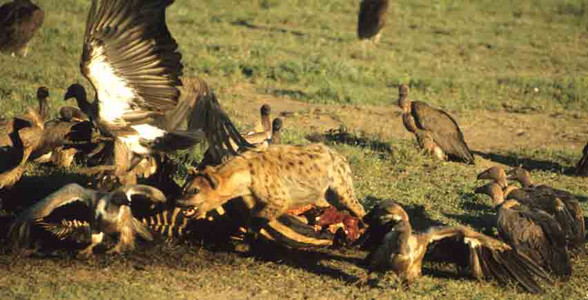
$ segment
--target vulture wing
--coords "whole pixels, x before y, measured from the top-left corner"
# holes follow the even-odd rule
[[[178,101],[179,93],[177,86],[182,85],[179,77],[182,72],[181,55],[178,51],[178,45],[171,35],[165,22],[165,10],[168,0],[93,0],[88,17],[82,56],[80,65],[82,74],[91,82],[97,94],[99,118],[109,124],[125,125],[132,124],[143,124],[151,122],[152,118],[175,108]]]
[[[238,131],[221,107],[215,95],[207,87],[204,92],[199,94],[194,104],[194,107],[188,121],[188,131],[192,132],[196,131],[205,133],[209,146],[209,150],[215,161],[222,161],[222,158],[228,155],[237,155],[237,150],[241,151],[249,149],[253,147]]]
[[[456,159],[468,163],[474,164],[474,158],[464,139],[464,137],[456,121],[448,114],[441,110],[433,108],[423,102],[415,101],[412,104],[412,109],[411,111],[417,126],[421,129],[431,132],[434,142],[451,158]]]
[[[503,242],[472,230],[462,226],[456,227],[433,227],[423,234],[428,237],[428,242],[434,244],[445,239],[453,239],[457,241],[451,245],[461,245],[469,250],[469,267],[472,275],[479,279],[493,279],[505,284],[515,282],[527,291],[533,293],[542,293],[541,287],[537,280],[538,279],[551,283],[551,280],[546,272],[531,259],[515,250]],[[435,251],[456,251],[456,249],[440,249],[436,247]]]
[[[75,202],[80,202],[91,208],[93,208],[96,197],[96,192],[90,189],[87,189],[77,184],[68,184],[60,189],[41,200],[20,214],[16,219],[11,226],[9,233],[15,244],[18,247],[29,242],[30,238],[30,233],[32,225],[37,222],[50,215],[56,208]]]
[[[358,23],[357,34],[360,39],[367,39],[372,37],[376,35],[384,26],[386,21],[385,16],[386,12],[388,8],[389,0],[363,0],[360,5],[360,9],[358,17]]]

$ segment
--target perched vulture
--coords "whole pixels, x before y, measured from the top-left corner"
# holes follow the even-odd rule
[[[275,118],[272,122],[272,136],[270,142],[273,144],[281,144],[281,131],[283,126],[283,122],[281,118]]]
[[[497,183],[491,183],[478,188],[474,192],[488,195],[491,197],[498,213],[497,224],[498,231],[502,239],[515,249],[526,255],[543,267],[564,280],[567,280],[571,276],[572,268],[570,257],[566,243],[566,236],[558,222],[550,215],[542,210],[525,206],[514,200],[504,200],[512,188],[508,186],[504,192]]]
[[[474,156],[465,141],[462,133],[456,121],[447,113],[439,109],[434,108],[423,102],[417,101],[413,101],[408,98],[409,89],[408,85],[404,84],[399,87],[399,96],[398,103],[399,107],[403,109],[403,122],[407,130],[415,134],[420,145],[427,152],[442,160],[451,160],[460,161],[469,164],[475,164]]]
[[[528,257],[503,242],[470,229],[463,226],[454,226],[432,227],[422,233],[413,233],[407,214],[398,204],[390,201],[381,203],[375,208],[376,212],[368,214],[370,230],[374,227],[380,227],[388,230],[372,249],[366,259],[369,274],[359,281],[364,282],[368,279],[371,272],[385,272],[391,269],[405,284],[409,284],[421,276],[422,262],[432,250],[453,253],[467,253],[461,259],[467,264],[472,275],[478,279],[487,280],[496,280],[503,284],[515,283],[527,291],[533,293],[538,293],[542,292],[538,279],[551,282],[547,273]]]
[[[123,186],[111,192],[101,192],[86,188],[76,184],[69,184],[49,195],[21,213],[12,224],[9,234],[16,248],[27,247],[31,242],[31,228],[39,223],[44,223],[46,228],[45,219],[58,209],[74,203],[82,203],[89,211],[88,229],[91,235],[91,244],[80,252],[80,255],[89,256],[93,255],[93,248],[102,242],[105,234],[118,234],[118,243],[107,252],[112,253],[120,253],[127,250],[132,250],[135,245],[135,235],[138,234],[146,240],[152,240],[152,235],[145,225],[134,217],[131,211],[131,199],[133,195],[142,196],[155,203],[166,203],[166,197],[161,191],[151,186],[141,185]],[[68,232],[55,232],[58,238],[63,238]],[[78,211],[79,215],[83,216],[86,211]]]
[[[193,81],[181,79],[183,66],[177,44],[171,35],[166,24],[165,13],[166,7],[172,3],[168,0],[92,0],[88,17],[80,65],[82,74],[89,80],[96,93],[96,101],[89,103],[83,86],[76,84],[69,87],[65,98],[75,98],[81,110],[88,115],[103,134],[115,138],[115,174],[127,172],[132,164],[124,161],[132,159],[135,154],[140,156],[162,151],[170,151],[188,148],[205,138],[214,148],[237,153],[230,140],[242,148],[250,146],[241,137],[206,84],[202,80]],[[188,130],[180,130],[181,125],[189,117]]]
[[[11,141],[8,135],[14,132],[26,127],[30,127],[34,120],[30,118],[37,119],[44,122],[49,113],[49,109],[47,101],[49,94],[47,87],[39,87],[37,90],[37,97],[39,105],[37,113],[33,115],[29,112],[23,117],[19,116],[12,118],[8,119],[4,118],[0,119],[0,146],[11,145]]]
[[[571,193],[545,185],[534,185],[531,180],[529,172],[521,167],[512,168],[508,173],[509,179],[518,181],[523,187],[522,189],[516,189],[510,193],[514,199],[524,204],[542,209],[554,216],[564,231],[568,242],[568,248],[574,256],[585,256],[585,235],[586,233],[583,212],[578,200]]]
[[[386,21],[385,15],[389,5],[389,0],[361,0],[358,18],[357,35],[360,40],[375,38],[376,43],[379,41],[382,29],[385,25]]]
[[[588,176],[588,142],[583,149],[582,153],[583,153],[582,157],[578,162],[576,166],[576,174],[580,176]]]
[[[16,0],[3,4],[0,8],[0,51],[10,53],[13,55],[26,56],[28,52],[28,44],[38,29],[42,26],[44,19],[44,14],[43,10],[29,0]]]
[[[44,138],[44,126],[43,119],[36,110],[29,108],[27,112],[24,116],[24,120],[30,120],[28,126],[13,131],[7,135],[11,143],[0,145],[0,189],[10,188],[20,180],[26,163],[33,150],[39,147]]]

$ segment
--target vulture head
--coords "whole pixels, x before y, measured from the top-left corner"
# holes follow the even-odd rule
[[[84,108],[89,106],[89,103],[87,99],[87,96],[85,88],[80,84],[79,83],[75,83],[71,85],[68,88],[64,97],[64,100],[68,100],[73,98],[76,99],[78,105],[86,114],[87,112],[83,110],[85,109]]]
[[[394,221],[394,222],[407,221],[409,220],[408,214],[406,212],[400,205],[391,200],[383,200],[374,206],[374,208],[367,214],[363,217],[363,221],[370,226],[384,225],[389,222]]]
[[[500,166],[494,166],[478,174],[477,179],[478,180],[493,180],[493,182],[498,184],[501,188],[505,188],[508,184],[507,180],[507,176],[505,170]]]
[[[528,187],[532,185],[530,174],[528,171],[521,167],[516,167],[511,169],[507,172],[508,178],[508,179],[517,181],[523,185],[523,187]]]
[[[42,86],[37,89],[37,99],[39,103],[39,112],[42,118],[46,120],[48,118],[49,114],[49,109],[47,101],[49,96],[49,92],[48,88]]]
[[[475,189],[475,193],[480,194],[485,194],[489,196],[490,196],[493,201],[493,204],[495,207],[501,205],[504,201],[504,193],[499,184],[495,183],[490,183]]]

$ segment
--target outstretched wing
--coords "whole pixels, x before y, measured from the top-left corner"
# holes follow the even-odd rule
[[[188,129],[189,132],[199,131],[205,133],[209,146],[210,153],[216,161],[221,162],[222,158],[228,155],[237,155],[238,151],[243,151],[254,147],[244,139],[229,118],[220,105],[214,93],[207,88],[205,89],[200,89],[204,92],[199,93],[189,118]]]
[[[101,120],[122,125],[146,123],[156,114],[161,114],[175,107],[179,96],[178,86],[182,84],[179,79],[182,72],[181,58],[176,41],[172,38],[165,21],[165,9],[169,1],[165,0],[92,0],[92,4],[89,12],[80,66],[83,74],[92,84],[96,91],[98,103],[98,113]]]
[[[431,132],[435,143],[449,156],[467,163],[474,163],[474,158],[464,139],[464,137],[456,121],[448,114],[441,110],[433,108],[423,102],[415,101],[412,104],[412,108],[411,112],[415,120],[417,126],[421,129]]]
[[[385,14],[388,8],[389,0],[365,0],[361,1],[359,13],[358,18],[358,22],[357,33],[359,38],[362,39],[370,38],[374,36],[382,29],[385,24]]]
[[[452,243],[452,249],[444,249],[436,246],[435,250],[445,252],[458,251],[454,245],[460,245],[469,251],[469,267],[472,275],[479,279],[493,279],[505,284],[512,282],[516,283],[529,292],[534,293],[541,293],[542,291],[538,279],[550,283],[552,282],[547,273],[533,261],[526,256],[513,249],[508,245],[503,242],[472,230],[462,226],[456,227],[433,227],[426,233],[429,243],[434,245],[437,242],[447,239],[455,239],[456,243]]]
[[[20,214],[15,220],[11,226],[9,234],[16,247],[19,247],[29,242],[31,226],[35,223],[50,215],[54,210],[65,205],[76,202],[80,202],[92,209],[96,196],[96,192],[85,188],[77,184],[68,184],[60,189],[41,200]]]

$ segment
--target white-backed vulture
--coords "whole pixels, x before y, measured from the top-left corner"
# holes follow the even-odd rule
[[[402,207],[391,201],[385,201],[377,205],[375,213],[369,212],[367,222],[371,231],[373,227],[385,228],[388,230],[366,257],[368,272],[385,272],[389,270],[393,271],[405,284],[409,284],[421,276],[422,264],[427,255],[430,245],[435,244],[435,251],[467,253],[462,259],[467,261],[471,275],[480,280],[496,280],[503,284],[515,283],[527,291],[533,293],[538,293],[542,292],[538,279],[551,282],[544,270],[527,257],[503,242],[470,229],[463,226],[453,226],[432,227],[421,233],[413,233],[408,216]],[[452,241],[450,248],[442,249],[444,245],[443,241]],[[365,283],[367,276],[359,281]]]
[[[381,36],[382,30],[386,23],[386,14],[389,4],[389,0],[362,0],[361,2],[358,16],[357,31],[358,38],[361,40],[374,38],[374,42],[377,43]]]
[[[585,237],[586,233],[583,212],[578,200],[571,193],[545,185],[534,185],[531,180],[530,173],[521,167],[517,167],[507,171],[508,179],[515,180],[521,184],[523,188],[511,192],[512,198],[527,205],[528,202],[533,202],[535,206],[539,207],[544,210],[553,215],[560,224],[566,235],[568,242],[568,247],[574,256],[585,256]]]
[[[44,22],[44,12],[41,8],[34,4],[29,0],[16,0],[3,4],[0,8],[0,51],[10,53],[11,55],[26,56],[28,52],[28,46],[29,42]]]
[[[566,243],[566,236],[558,222],[550,215],[542,210],[526,206],[521,204],[515,200],[505,200],[505,198],[513,187],[507,187],[504,192],[497,183],[491,183],[475,189],[475,193],[485,194],[490,196],[497,211],[497,227],[501,238],[515,249],[526,255],[543,267],[562,279],[566,280],[572,275],[572,265]]]
[[[448,114],[442,110],[434,108],[423,102],[419,101],[413,101],[408,98],[409,94],[409,86],[403,83],[399,88],[399,94],[398,105],[403,111],[403,122],[407,130],[411,132],[416,136],[420,146],[428,153],[433,155],[441,160],[451,160],[460,161],[469,164],[475,164],[474,156],[466,143],[463,135],[456,121]]]
[[[149,230],[138,220],[134,217],[131,211],[131,200],[133,195],[143,196],[154,203],[166,203],[166,197],[161,191],[151,186],[141,185],[123,186],[111,192],[101,192],[86,188],[76,184],[69,184],[49,195],[18,215],[11,227],[9,233],[15,248],[27,247],[31,242],[31,228],[39,223],[44,223],[44,219],[48,217],[57,209],[73,203],[82,203],[90,212],[89,227],[91,238],[91,244],[78,253],[84,256],[92,256],[94,247],[103,242],[104,234],[119,234],[118,243],[107,253],[120,253],[124,251],[135,249],[135,235],[138,234],[146,240],[152,240],[152,236]],[[59,239],[65,236],[70,232],[54,232]],[[79,215],[84,215],[85,212],[80,211]]]
[[[88,79],[96,93],[96,100],[90,103],[82,86],[76,83],[68,88],[66,98],[75,98],[81,110],[88,115],[104,135],[115,138],[115,174],[124,174],[132,164],[121,162],[137,155],[142,156],[154,153],[185,149],[206,138],[213,148],[237,153],[230,141],[234,141],[240,149],[248,147],[220,106],[215,96],[203,81],[191,82],[181,79],[183,66],[177,44],[168,29],[165,16],[166,8],[173,1],[165,0],[92,0],[88,16],[80,65],[82,74]],[[179,129],[187,118],[189,118],[188,130]]]

